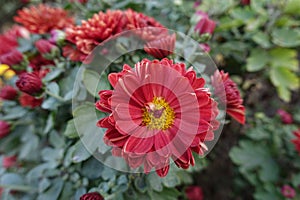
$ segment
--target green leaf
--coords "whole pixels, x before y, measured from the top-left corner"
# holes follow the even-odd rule
[[[60,135],[59,135],[57,131],[54,130],[50,132],[49,139],[50,144],[54,147],[58,149],[62,148],[66,145],[65,144],[63,137]]]
[[[136,188],[139,192],[144,193],[147,191],[147,185],[145,180],[144,177],[136,177],[134,181],[134,184]]]
[[[164,188],[164,190],[163,191],[159,193],[155,192],[152,192],[149,194],[151,198],[151,200],[177,200],[180,194],[180,192],[174,188]]]
[[[252,50],[250,55],[248,59],[247,58],[247,63],[246,67],[247,71],[252,72],[258,71],[264,68],[269,60],[269,56],[267,52],[261,49],[255,49],[253,50]]]
[[[282,67],[287,68],[291,70],[296,71],[298,70],[299,63],[297,59],[297,51],[292,49],[275,48],[277,49],[272,49],[270,52],[270,63],[272,67]]]
[[[291,98],[291,91],[287,88],[284,86],[279,85],[279,86],[276,87],[277,92],[279,96],[282,100],[286,102],[290,102]]]
[[[104,73],[100,76],[97,72],[90,70],[86,69],[83,74],[83,82],[86,88],[90,94],[96,97],[99,91],[102,90],[106,89],[110,89],[110,86],[107,79],[107,75]]]
[[[92,155],[86,148],[81,141],[78,141],[74,146],[75,149],[72,156],[72,159],[74,163],[78,163],[88,159]]]
[[[162,178],[162,181],[163,185],[169,188],[172,188],[179,185],[180,184],[180,180],[179,178],[174,172],[170,171],[167,175],[166,177]]]
[[[258,32],[254,35],[252,37],[253,41],[255,42],[263,48],[270,48],[271,46],[269,35],[266,34],[260,31]]]
[[[245,8],[238,7],[236,8],[231,10],[230,14],[233,18],[238,19],[242,21],[246,21],[252,18],[255,18],[255,13],[247,7]]]
[[[296,15],[300,15],[300,5],[299,0],[288,0],[286,4],[285,5],[284,12],[290,14]]]
[[[58,178],[54,180],[50,188],[41,194],[37,197],[37,200],[49,200],[58,199],[59,196],[62,190],[64,183],[62,179]]]
[[[92,157],[93,158],[91,158],[85,162],[84,162],[82,167],[81,172],[83,176],[88,178],[89,179],[96,179],[100,177],[102,173],[103,169],[103,166],[100,161]]]
[[[154,191],[161,192],[163,189],[162,183],[162,179],[159,177],[158,176],[156,173],[153,172],[151,173],[148,175],[147,174],[147,179],[151,187]]]
[[[297,30],[286,28],[282,28],[280,29],[276,29],[272,32],[271,36],[272,34],[273,40],[272,38],[273,43],[283,47],[296,47],[300,45],[300,31],[298,28]]]
[[[51,83],[47,85],[47,90],[48,90],[52,93],[56,95],[59,95],[59,91],[60,91],[58,84],[54,82],[51,82]]]
[[[66,128],[64,132],[64,136],[66,136],[66,137],[71,139],[76,138],[78,138],[79,137],[74,123],[74,122],[73,118],[72,120],[69,120],[67,124]]]
[[[51,81],[56,78],[65,71],[63,70],[65,69],[59,68],[54,68],[53,70],[46,75],[43,79],[44,82],[48,82]]]
[[[22,178],[19,174],[11,173],[7,173],[3,175],[2,175],[0,179],[0,185],[23,185],[24,183],[23,179]]]
[[[281,67],[277,67],[275,68],[271,68],[270,73],[270,77],[272,82],[275,86],[279,87],[279,86],[287,88],[292,90],[295,89],[299,88],[299,78],[295,73],[291,72],[288,68]]]

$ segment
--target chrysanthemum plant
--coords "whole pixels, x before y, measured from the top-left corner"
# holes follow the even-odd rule
[[[229,77],[227,73],[216,70],[215,65],[198,43],[181,33],[169,30],[155,19],[139,12],[121,6],[122,10],[106,10],[104,6],[93,0],[93,5],[99,5],[99,11],[84,2],[74,2],[81,10],[93,9],[84,20],[77,24],[74,15],[61,8],[42,4],[29,6],[20,10],[14,18],[20,25],[1,35],[0,60],[2,65],[1,78],[0,148],[2,164],[0,172],[0,196],[4,199],[102,199],[102,195],[106,199],[167,199],[187,198],[182,192],[184,185],[192,183],[191,172],[204,168],[206,162],[203,158],[212,148],[219,136],[223,125],[226,111],[241,124],[245,124],[245,109],[236,84]],[[202,31],[202,21],[196,28],[199,34],[211,34],[215,26],[209,19],[205,18],[206,22],[212,23],[208,30]],[[186,30],[186,25],[181,25],[182,31]],[[71,9],[73,4],[65,6]]]

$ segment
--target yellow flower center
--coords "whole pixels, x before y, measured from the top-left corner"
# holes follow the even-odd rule
[[[166,101],[163,97],[154,97],[152,101],[146,104],[145,108],[142,109],[143,113],[142,118],[143,116],[143,119],[142,124],[148,127],[149,129],[154,130],[165,130],[169,128],[170,128],[173,123],[175,118],[175,114],[173,110]]]

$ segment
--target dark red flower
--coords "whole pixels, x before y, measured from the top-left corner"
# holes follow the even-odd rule
[[[12,167],[16,165],[17,157],[15,156],[7,156],[3,157],[2,161],[2,165],[4,168],[8,168]]]
[[[206,13],[199,11],[195,14],[198,15],[200,18],[194,29],[195,31],[201,35],[207,33],[212,34],[214,31],[216,24],[213,20],[210,19]]]
[[[251,0],[241,0],[241,4],[244,5],[249,5],[251,2]]]
[[[25,93],[22,93],[19,98],[20,105],[24,107],[28,107],[33,108],[40,106],[42,104],[43,100],[42,98],[36,98],[32,96]]]
[[[299,154],[300,156],[300,127],[298,130],[293,132],[293,133],[296,137],[296,138],[292,140],[292,142],[295,146],[295,147]]]
[[[43,39],[41,39],[35,42],[35,46],[41,54],[49,54],[54,51],[57,51],[58,50],[57,46],[54,45],[47,40]]]
[[[156,40],[151,41],[146,43],[144,47],[144,51],[145,50],[147,54],[151,55],[156,58],[160,59],[164,58],[173,53],[175,47],[176,37],[175,33],[171,35],[164,35]]]
[[[226,110],[227,114],[228,114],[240,123],[243,124],[245,123],[245,107],[241,104],[243,104],[243,100],[240,95],[240,93],[237,87],[236,83],[233,82],[230,78],[228,73],[224,73],[224,71],[216,71],[212,77],[211,76],[212,85],[214,88],[215,93],[218,98],[219,98],[221,102],[226,104]]]
[[[97,192],[93,192],[85,194],[79,198],[81,199],[79,200],[104,200],[104,198]]]
[[[34,72],[30,73],[24,73],[20,75],[18,81],[17,79],[16,85],[19,89],[21,91],[26,93],[30,95],[36,95],[41,93],[42,91],[43,84],[41,78],[40,78],[38,73]]]
[[[293,119],[292,115],[285,111],[286,110],[280,109],[277,111],[277,113],[280,117],[282,122],[285,124],[291,124],[293,123]]]
[[[157,174],[162,177],[166,176],[168,172],[170,159],[174,160],[175,164],[179,167],[186,169],[191,165],[194,165],[194,158],[191,151],[203,155],[207,148],[204,142],[213,140],[214,136],[214,131],[219,127],[219,123],[216,119],[218,112],[217,104],[210,96],[208,89],[204,87],[205,83],[204,78],[197,78],[196,73],[191,67],[187,71],[184,63],[173,63],[173,61],[166,58],[160,61],[156,60],[152,61],[145,59],[135,65],[134,69],[127,65],[123,65],[123,70],[119,73],[112,73],[107,77],[115,90],[103,90],[99,92],[100,99],[96,104],[96,108],[101,111],[110,113],[110,115],[100,120],[97,125],[107,129],[104,136],[104,140],[106,144],[113,147],[112,153],[116,156],[122,156],[132,169],[144,165],[144,172],[149,173],[154,167]]]
[[[167,34],[168,34],[168,30],[163,25],[158,22],[153,18],[145,15],[143,13],[139,13],[130,9],[126,11],[125,10],[125,14],[127,19],[126,29],[131,30],[133,30],[142,40],[147,41],[157,40]]]
[[[296,195],[295,189],[288,185],[284,185],[281,189],[281,192],[283,196],[289,199],[293,199]]]
[[[19,65],[23,60],[23,54],[19,51],[16,49],[14,49],[4,54],[1,54],[0,57],[0,63],[10,65],[8,66]]]
[[[0,120],[0,139],[5,137],[6,136],[10,133],[10,124],[5,121]]]
[[[74,22],[73,18],[69,17],[67,12],[64,10],[60,8],[51,7],[47,5],[43,4],[40,4],[36,6],[32,6],[28,8],[22,8],[24,9],[18,11],[18,16],[15,16],[14,19],[17,22],[21,24],[31,32],[33,33],[42,34],[49,33],[52,29],[57,29],[61,30],[74,24]]]
[[[0,89],[0,99],[9,100],[14,100],[17,96],[17,91],[14,87],[7,85]]]
[[[204,198],[203,192],[201,187],[197,186],[189,186],[185,189],[185,193],[186,195],[188,200],[203,200]]]

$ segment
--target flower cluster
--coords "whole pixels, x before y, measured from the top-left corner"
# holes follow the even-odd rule
[[[64,55],[74,61],[83,61],[92,50],[97,46],[113,36],[125,31],[131,30],[143,40],[145,41],[145,51],[151,55],[158,58],[162,58],[172,53],[175,43],[175,35],[169,35],[166,28],[154,19],[143,14],[130,9],[125,11],[117,10],[113,11],[109,10],[104,13],[100,11],[91,18],[86,21],[83,20],[81,25],[71,27],[66,30],[66,38],[70,43],[75,45],[76,47],[69,45],[64,48]]]
[[[166,58],[160,61],[156,60],[152,61],[146,59],[136,64],[133,70],[128,65],[124,65],[122,72],[110,74],[108,78],[114,90],[105,90],[99,92],[100,99],[96,104],[96,108],[101,111],[110,113],[109,117],[105,117],[98,122],[98,126],[107,128],[104,139],[107,144],[113,147],[113,154],[117,156],[122,156],[131,167],[134,168],[144,165],[144,172],[149,173],[153,167],[159,176],[163,177],[168,174],[170,158],[174,160],[175,164],[179,167],[186,169],[191,165],[194,165],[193,151],[201,155],[207,150],[205,141],[213,140],[214,136],[213,131],[217,129],[219,124],[216,118],[218,111],[217,104],[210,96],[208,89],[204,87],[205,83],[204,78],[197,78],[195,71],[191,68],[186,71],[184,63],[174,63]]]

